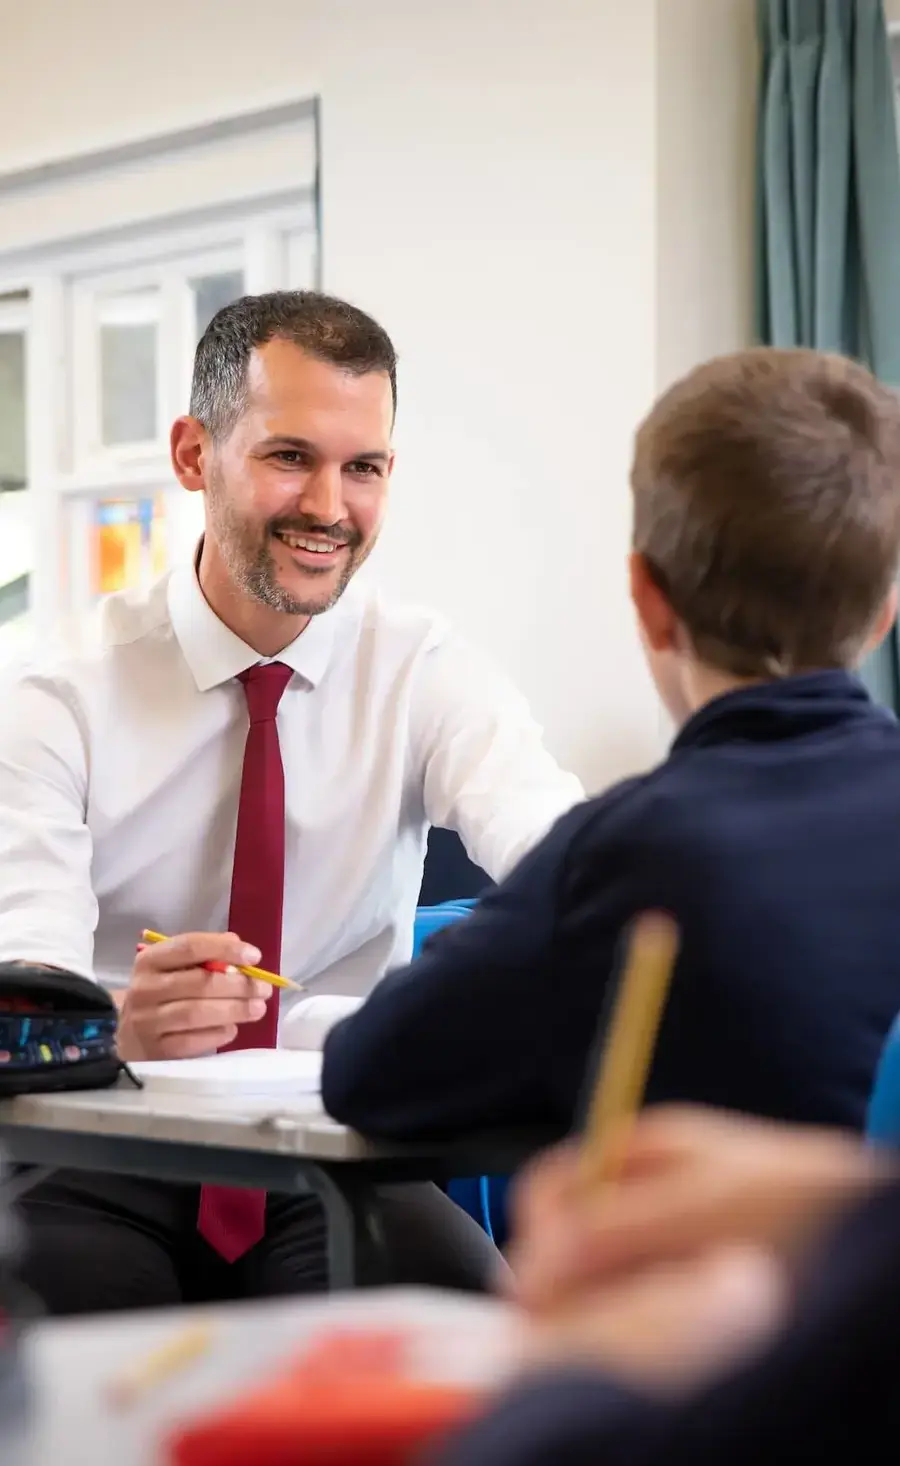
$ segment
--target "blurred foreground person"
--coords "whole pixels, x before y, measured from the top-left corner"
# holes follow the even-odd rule
[[[580,1187],[577,1151],[567,1147],[542,1159],[519,1187],[513,1260],[518,1296],[534,1321],[533,1366],[517,1388],[453,1443],[441,1466],[687,1466],[792,1463],[820,1453],[861,1466],[884,1458],[884,1442],[900,1430],[900,1395],[895,1382],[900,1335],[900,1163],[836,1132],[797,1129],[685,1108],[648,1112],[623,1140],[620,1180],[601,1195]]]

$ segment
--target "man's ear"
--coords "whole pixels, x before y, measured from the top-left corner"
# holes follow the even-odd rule
[[[633,551],[629,558],[629,573],[631,597],[645,641],[653,651],[661,652],[677,647],[679,624],[668,600],[657,584],[644,556]]]
[[[177,419],[172,426],[170,437],[170,451],[173,470],[181,486],[192,492],[205,489],[205,477],[203,467],[203,457],[207,442],[206,430],[194,417],[184,416]]]
[[[883,604],[876,621],[866,641],[863,653],[863,658],[876,649],[888,634],[897,619],[898,605],[898,591],[895,584],[891,589]]]

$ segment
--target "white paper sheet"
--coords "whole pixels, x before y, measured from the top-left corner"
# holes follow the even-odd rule
[[[155,1092],[184,1093],[214,1097],[231,1097],[239,1095],[284,1096],[318,1093],[320,1089],[321,1053],[317,1051],[278,1049],[247,1049],[220,1053],[200,1058],[165,1061],[136,1062],[129,1066],[147,1089]]]

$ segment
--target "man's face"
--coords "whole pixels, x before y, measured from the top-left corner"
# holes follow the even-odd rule
[[[272,610],[294,616],[319,614],[335,603],[376,542],[384,514],[392,462],[391,439],[393,407],[389,377],[380,371],[357,376],[312,358],[288,342],[276,340],[253,352],[248,367],[246,409],[226,440],[204,449],[202,467],[206,501],[207,539],[212,539],[227,575],[236,588]]]

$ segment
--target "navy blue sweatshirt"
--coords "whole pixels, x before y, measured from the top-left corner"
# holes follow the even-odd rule
[[[447,1137],[486,1127],[543,1124],[565,1131],[573,1121],[598,1023],[618,962],[621,934],[634,915],[650,907],[672,912],[682,929],[682,946],[649,1084],[649,1102],[691,1101],[797,1121],[861,1127],[880,1046],[900,1005],[900,725],[848,673],[823,672],[731,692],[702,708],[683,729],[663,765],[568,813],[504,883],[489,893],[472,916],[436,935],[416,963],[385,978],[358,1013],[339,1024],[325,1042],[323,1102],[334,1117],[374,1136],[411,1139]]]

